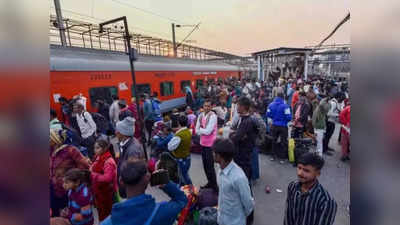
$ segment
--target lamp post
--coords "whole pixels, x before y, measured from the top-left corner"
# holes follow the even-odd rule
[[[144,127],[143,118],[140,112],[139,97],[138,99],[137,93],[136,82],[135,71],[133,62],[137,60],[137,52],[132,48],[131,47],[131,36],[129,32],[126,15],[122,17],[118,18],[104,22],[99,24],[100,30],[99,28],[99,33],[102,33],[104,30],[104,26],[106,25],[123,21],[124,25],[126,42],[129,56],[130,67],[132,80],[133,84],[133,93],[135,97],[136,105],[138,114],[138,118],[140,125],[140,127]],[[145,138],[144,136],[144,132],[141,132],[142,136],[142,143],[145,155],[146,160],[148,160],[148,157],[145,143],[144,142]]]

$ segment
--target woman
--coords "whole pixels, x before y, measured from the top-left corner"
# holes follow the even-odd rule
[[[85,169],[89,169],[90,160],[84,157],[79,150],[75,147],[71,145],[65,143],[66,134],[65,130],[50,130],[50,203],[52,211],[52,216],[56,217],[60,216],[60,210],[66,207],[68,202],[67,193],[63,186],[63,178],[67,171],[73,168]]]
[[[117,190],[117,166],[112,154],[113,149],[109,147],[111,146],[106,139],[100,139],[96,141],[94,148],[95,150],[96,159],[90,169],[91,173],[91,178],[96,207],[99,213],[99,221],[103,221],[106,217],[110,215],[112,207],[113,201],[113,197]]]

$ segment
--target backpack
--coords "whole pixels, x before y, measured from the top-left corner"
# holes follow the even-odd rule
[[[207,207],[201,210],[200,209],[199,216],[199,225],[218,225],[217,219],[218,215],[218,210],[215,208],[209,207]]]
[[[152,113],[153,117],[155,120],[156,121],[160,121],[161,119],[161,111],[159,105],[156,101],[152,100],[151,101],[152,109]]]
[[[256,131],[257,135],[256,140],[255,139],[256,146],[260,146],[264,143],[265,139],[266,131],[266,125],[264,121],[262,120],[257,119],[256,117],[252,116],[252,119],[255,124],[255,125],[257,132]]]
[[[201,190],[200,188],[197,205],[199,209],[202,209],[206,207],[213,207],[218,205],[218,194],[214,189],[210,188],[202,188]]]
[[[99,113],[90,113],[91,116],[96,125],[96,131],[98,132],[107,131],[109,127],[109,123],[105,117]],[[85,114],[83,114],[83,117],[85,117]]]
[[[60,124],[62,126],[62,130],[65,131],[66,135],[66,138],[64,143],[67,144],[74,145],[74,146],[79,148],[82,141],[82,139],[79,133],[73,128],[68,126],[61,122],[60,122],[56,124]]]

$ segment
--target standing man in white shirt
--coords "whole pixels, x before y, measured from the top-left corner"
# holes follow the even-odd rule
[[[115,129],[116,124],[119,120],[120,109],[119,104],[119,100],[118,96],[112,95],[113,102],[110,107],[109,111],[109,115],[110,121]]]
[[[244,172],[233,160],[235,153],[235,147],[229,139],[217,139],[212,148],[216,162],[220,165],[220,170],[218,173],[219,188],[218,205],[218,225],[245,225],[248,217],[254,209],[255,203],[253,197],[252,197],[248,180]]]
[[[86,147],[88,151],[88,155],[91,160],[93,160],[94,154],[95,133],[97,128],[95,123],[90,113],[84,110],[84,106],[80,103],[78,102],[73,106],[73,110],[76,115],[77,123],[79,127],[82,139],[82,146]]]
[[[217,118],[216,114],[212,111],[212,104],[210,99],[205,99],[203,107],[204,112],[199,115],[196,125],[196,132],[200,137],[200,144],[202,147],[202,160],[204,169],[208,182],[203,188],[213,188],[214,190],[218,190],[214,165],[214,160],[213,155],[211,149],[217,137]]]

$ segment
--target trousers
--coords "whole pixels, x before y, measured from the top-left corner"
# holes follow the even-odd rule
[[[279,158],[284,159],[288,159],[288,129],[287,127],[277,126],[273,125],[271,128],[271,134],[273,138],[273,143],[272,148],[275,155]],[[278,142],[278,137],[280,140],[280,145]]]
[[[334,132],[335,128],[335,123],[328,121],[326,121],[326,132],[323,139],[323,152],[326,152],[328,150],[329,142]]]
[[[216,176],[214,164],[214,159],[212,151],[210,147],[208,147],[202,146],[202,158],[203,166],[208,182],[209,185],[216,188],[217,186]]]
[[[325,130],[319,129],[314,129],[314,132],[316,136],[317,146],[316,151],[322,158],[323,150],[323,139]]]

